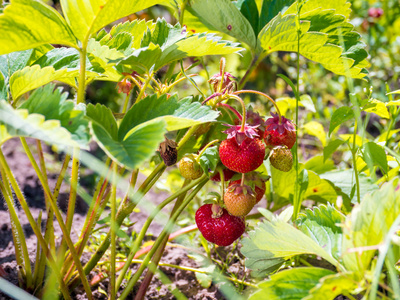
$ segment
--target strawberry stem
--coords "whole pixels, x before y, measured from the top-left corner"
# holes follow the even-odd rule
[[[218,103],[217,105],[218,107],[222,107],[226,108],[230,110],[237,116],[240,121],[242,121],[242,116],[235,108],[228,104],[222,103]]]
[[[225,69],[226,62],[224,57],[222,57],[220,61],[220,73],[221,79],[219,83],[218,90],[219,91],[221,91],[224,81],[224,77]]]
[[[245,131],[246,117],[246,110],[244,102],[242,99],[234,94],[228,94],[229,98],[235,99],[239,101],[241,104],[243,112],[242,115],[242,119],[240,132],[244,132]]]
[[[200,157],[204,154],[204,153],[207,149],[207,148],[220,141],[217,139],[215,140],[214,140],[208,143],[201,151],[195,159],[198,164],[199,162]]]
[[[245,174],[246,173],[242,173],[241,184],[239,185],[244,186]]]
[[[224,173],[222,168],[221,168],[217,171],[219,171],[221,182],[221,192],[222,198],[220,199],[224,199],[225,184],[225,180]]]
[[[279,108],[274,100],[268,95],[264,93],[258,91],[250,90],[240,90],[233,93],[233,94],[237,95],[238,94],[247,93],[251,93],[260,95],[266,97],[274,106],[279,117],[279,124],[282,124],[282,119],[281,114]]]

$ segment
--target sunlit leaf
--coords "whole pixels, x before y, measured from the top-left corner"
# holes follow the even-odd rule
[[[121,139],[128,135],[130,130],[140,124],[156,119],[163,119],[166,123],[166,129],[170,131],[189,127],[203,123],[213,121],[219,116],[218,112],[211,110],[209,106],[202,106],[200,102],[191,102],[191,98],[185,98],[179,101],[177,95],[174,95],[168,98],[166,94],[159,97],[156,95],[151,95],[135,104],[126,114],[120,125],[119,134],[119,138]]]
[[[324,157],[324,161],[325,161],[329,158],[331,158],[333,154],[341,145],[345,143],[345,141],[340,139],[335,139],[330,141],[329,141],[328,145],[324,147],[323,151]]]
[[[271,276],[269,280],[264,281],[258,284],[259,290],[250,296],[248,300],[279,300],[283,299],[298,300],[304,299],[304,297],[308,296],[310,290],[318,284],[320,279],[326,276],[335,274],[330,270],[313,267],[308,267],[306,268],[295,268],[281,271]]]
[[[344,294],[350,294],[357,289],[358,285],[350,272],[342,272],[344,273],[333,274],[325,276],[313,287],[309,289],[309,295],[302,299],[307,300],[321,299],[328,300],[333,300],[338,296]]]
[[[190,1],[188,8],[189,12],[199,18],[207,27],[215,29],[226,34],[230,35],[247,44],[252,48],[255,49],[257,40],[253,28],[249,22],[232,2],[228,0],[196,0],[194,1]]]
[[[30,114],[40,114],[44,116],[46,120],[59,120],[62,126],[70,132],[73,139],[78,142],[81,146],[85,148],[89,142],[88,123],[85,116],[84,110],[85,108],[83,104],[76,106],[72,100],[67,100],[67,93],[62,93],[62,88],[55,88],[55,85],[50,84],[35,90],[30,96],[18,109],[27,109]]]
[[[265,221],[259,224],[254,231],[250,231],[248,238],[243,239],[241,252],[251,263],[252,259],[255,263],[263,253],[264,258],[279,258],[288,259],[291,257],[301,254],[312,254],[320,256],[334,265],[338,265],[338,261],[335,259],[312,239],[304,233],[287,223],[277,220],[271,222]],[[251,243],[248,242],[250,239]]]
[[[2,33],[0,36],[0,54],[4,54],[16,51],[31,49],[43,44],[60,44],[72,47],[77,47],[77,41],[70,28],[60,14],[53,8],[41,1],[33,0],[13,0],[11,4],[6,7],[4,14],[0,15],[0,26]]]
[[[347,223],[349,225],[344,227],[343,253],[343,261],[347,270],[354,271],[358,278],[362,278],[370,264],[372,259],[376,255],[374,249],[370,250],[365,249],[357,252],[357,248],[362,247],[373,246],[381,244],[394,221],[400,213],[400,190],[396,191],[398,180],[396,180],[385,184],[379,189],[370,194],[365,195],[362,200],[360,205],[354,207],[351,213],[347,218]]]
[[[326,205],[320,205],[311,209],[306,209],[305,212],[301,213],[296,221],[297,226],[301,231],[312,239],[334,258],[340,261],[342,248],[342,229],[338,225],[344,221],[345,216],[337,210],[330,204]]]
[[[383,118],[389,119],[390,117],[390,115],[386,106],[385,103],[382,102],[376,99],[373,99],[369,101],[367,105],[364,106],[362,110],[366,112],[373,113],[374,113]]]
[[[327,146],[326,145],[326,134],[324,128],[321,123],[320,123],[316,121],[311,121],[307,123],[304,126],[305,133],[317,137],[321,142],[323,147]]]
[[[61,0],[61,6],[65,17],[76,37],[81,41],[87,41],[91,35],[112,22],[134,13],[162,2],[162,0],[138,0],[134,1],[116,0],[94,0],[90,1],[72,0]]]

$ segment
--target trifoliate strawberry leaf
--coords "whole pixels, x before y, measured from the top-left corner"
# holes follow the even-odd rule
[[[76,37],[81,41],[87,41],[91,35],[112,22],[134,13],[162,2],[161,0],[138,0],[134,1],[116,0],[94,0],[90,1],[72,0],[61,0],[61,5],[64,16]]]
[[[57,11],[48,5],[41,1],[31,0],[13,0],[11,4],[7,6],[0,18],[0,27],[2,30],[0,37],[0,54],[2,54],[34,48],[43,44],[60,44],[72,47],[78,47],[76,38],[67,23]]]
[[[305,212],[301,213],[296,221],[297,228],[312,239],[334,258],[338,260],[340,259],[342,251],[342,229],[338,225],[344,221],[345,217],[344,215],[334,208],[334,206],[328,203],[328,205],[320,205],[311,209],[306,209]]]
[[[73,70],[69,70],[65,68],[59,70],[55,70],[52,66],[42,68],[38,65],[34,65],[32,66],[28,66],[23,69],[16,72],[10,77],[10,90],[13,98],[17,100],[20,96],[29,91],[37,88],[51,82],[55,80],[64,81],[68,83],[72,81],[70,80],[79,76],[79,69]],[[86,72],[89,74],[91,72]]]
[[[355,248],[364,248],[370,246],[374,246],[382,244],[390,228],[400,213],[400,190],[397,189],[399,180],[394,180],[386,183],[379,189],[370,194],[365,195],[361,201],[360,205],[356,205],[346,219],[346,225],[343,229],[343,263],[347,270],[355,272],[358,278],[363,278],[370,265],[371,262],[377,251],[350,251]]]
[[[46,120],[59,120],[62,127],[63,127],[69,131],[73,140],[79,143],[82,147],[86,147],[89,141],[88,123],[85,117],[84,106],[76,106],[72,100],[67,100],[67,93],[62,93],[62,89],[60,88],[55,89],[54,85],[50,84],[35,90],[30,96],[18,109],[27,109],[30,114],[39,114],[44,116]]]
[[[304,267],[300,268],[295,268],[281,271],[273,275],[269,279],[258,284],[259,290],[252,294],[249,298],[249,300],[273,300],[283,299],[300,300],[309,295],[309,291],[317,285],[321,279],[327,276],[334,275],[333,271],[321,268],[313,267]]]
[[[276,16],[280,13],[285,13],[288,8],[296,1],[294,0],[263,0],[262,3],[261,11],[259,21],[259,31],[256,33],[258,34],[260,30]]]
[[[6,100],[8,99],[7,90],[7,86],[4,75],[3,75],[0,70],[0,100]]]
[[[178,24],[174,26],[170,25],[163,19],[159,19],[156,23],[151,25],[147,23],[148,28],[144,31],[143,36],[139,35],[141,39],[140,46],[125,58],[115,60],[119,65],[126,66],[140,73],[147,73],[158,70],[162,67],[174,61],[193,56],[218,55],[236,53],[242,50],[234,43],[226,41],[221,41],[220,38],[211,34],[190,34]],[[136,44],[138,37],[134,37],[134,44]],[[143,24],[139,30],[143,31]]]
[[[258,272],[262,271],[256,263],[262,257],[266,259],[280,258],[285,260],[297,255],[304,254],[313,254],[319,256],[336,266],[340,263],[312,239],[308,236],[288,223],[277,220],[273,221],[264,221],[257,226],[254,231],[250,231],[248,238],[243,239],[241,251],[246,258],[246,266],[250,268],[250,266],[255,267]]]
[[[93,104],[88,104],[86,113],[87,117],[91,119],[91,121],[96,123],[100,126],[103,127],[104,130],[112,139],[117,140],[118,138],[118,126],[115,118],[112,113],[111,109],[105,106],[98,103],[94,106]]]
[[[234,3],[241,13],[247,20],[250,24],[256,36],[258,34],[259,22],[259,14],[256,2],[255,0],[240,0],[236,2],[234,2]]]
[[[130,169],[138,168],[145,160],[150,158],[158,147],[160,142],[164,141],[165,125],[165,120],[153,120],[137,126],[132,129],[129,135],[124,138],[120,139],[114,136],[109,125],[103,126],[104,124],[99,123],[102,119],[105,120],[110,118],[109,114],[103,110],[107,109],[104,105],[102,111],[100,110],[92,111],[91,117],[93,120],[90,125],[94,138],[98,144],[107,154],[111,158],[120,165]],[[100,117],[97,113],[103,114]]]
[[[137,125],[156,119],[163,119],[166,123],[166,129],[170,131],[181,129],[204,123],[215,121],[219,114],[208,106],[202,106],[200,102],[191,102],[192,98],[189,97],[179,100],[177,95],[174,95],[168,98],[166,94],[159,97],[156,95],[152,95],[143,99],[134,105],[126,114],[121,123],[118,135],[121,140],[123,138],[130,133],[128,132]]]
[[[35,138],[59,146],[69,146],[87,148],[89,137],[87,131],[87,121],[83,119],[83,111],[75,109],[72,101],[66,100],[66,94],[62,94],[59,89],[54,90],[54,86],[49,85],[35,91],[20,109],[15,109],[4,101],[0,101],[0,122],[1,132],[0,139],[1,143],[12,137],[19,136]],[[41,102],[46,99],[46,106]]]
[[[257,45],[257,40],[251,24],[235,5],[235,4],[228,0],[195,0],[188,3],[187,8],[189,12],[201,20],[207,27],[212,28],[236,38],[240,41],[248,44],[251,48],[255,49]]]

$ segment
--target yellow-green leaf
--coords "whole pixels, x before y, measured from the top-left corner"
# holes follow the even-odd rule
[[[373,99],[369,101],[368,104],[364,106],[363,111],[367,112],[374,113],[383,118],[389,119],[390,117],[388,110],[385,104],[385,103],[382,102],[376,99]]]
[[[67,21],[75,35],[80,41],[87,41],[91,35],[112,22],[134,13],[162,2],[162,0],[137,0],[133,1],[121,0],[93,0],[89,1],[75,0],[61,0],[61,4],[64,15]]]
[[[61,44],[73,47],[77,47],[77,43],[76,39],[68,25],[59,13],[54,9],[41,1],[35,0],[14,0],[5,8],[4,12],[0,17],[0,26],[1,30],[0,39],[0,55],[2,54],[29,49],[45,44]]]
[[[318,122],[314,121],[310,121],[304,125],[304,129],[307,134],[317,137],[321,142],[324,147],[326,146],[326,135],[323,125]]]

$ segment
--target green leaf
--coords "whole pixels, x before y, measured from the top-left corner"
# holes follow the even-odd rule
[[[316,121],[310,121],[304,125],[304,129],[307,134],[317,137],[321,142],[323,147],[325,147],[326,143],[326,134],[324,128],[322,124]]]
[[[169,24],[163,19],[159,19],[155,25],[148,28],[141,41],[140,48],[135,50],[125,58],[113,61],[123,65],[128,66],[141,74],[159,70],[162,67],[174,61],[193,56],[218,55],[237,53],[243,49],[236,46],[237,44],[226,41],[221,41],[220,38],[211,34],[193,34],[189,35],[179,24],[173,26]]]
[[[116,140],[111,137],[104,127],[92,121],[90,124],[95,139],[99,145],[107,154],[110,157],[115,161],[122,166],[130,169],[134,169],[140,166],[144,161],[152,156],[159,145],[164,139],[165,128],[165,124],[164,120],[153,120],[141,125],[137,126],[132,130],[130,135],[126,138],[121,140]]]
[[[343,106],[334,111],[333,116],[332,114],[329,130],[329,136],[330,136],[334,129],[339,126],[345,122],[353,119],[354,117],[354,112],[352,108],[347,106]]]
[[[114,37],[122,33],[129,33],[133,38],[131,48],[137,49],[140,48],[141,41],[145,32],[149,29],[154,31],[155,24],[151,21],[147,21],[138,19],[131,22],[120,23],[112,27],[110,31],[108,36],[100,42],[106,42],[110,47],[110,43]]]
[[[305,107],[308,110],[315,113],[316,111],[316,109],[311,97],[309,95],[305,94],[300,96],[300,101],[301,105]]]
[[[23,103],[18,109],[27,109],[30,114],[39,114],[44,116],[46,120],[59,120],[62,127],[68,130],[71,135],[71,138],[79,144],[81,148],[87,148],[89,143],[88,124],[87,120],[85,118],[84,107],[80,106],[75,107],[73,100],[67,100],[67,93],[62,93],[62,89],[60,88],[55,89],[54,85],[50,84],[35,90],[31,95],[28,100]]]
[[[256,35],[258,34],[259,30],[259,14],[257,6],[255,0],[240,0],[235,3],[236,6],[242,14],[248,21],[252,27],[255,34]]]
[[[87,111],[86,113],[88,118],[89,118],[94,122],[103,127],[103,128],[112,139],[117,140],[118,136],[118,126],[115,118],[112,113],[111,109],[105,106],[98,103],[97,103],[95,107],[92,103],[87,106]]]
[[[396,100],[394,101],[390,101],[385,103],[387,107],[388,106],[399,106],[400,104],[400,100]]]
[[[134,105],[127,113],[121,123],[118,135],[119,139],[123,139],[126,135],[129,135],[129,131],[137,125],[156,119],[163,119],[166,123],[166,130],[171,131],[181,129],[208,122],[215,121],[219,114],[208,106],[202,106],[200,102],[195,102],[191,103],[191,97],[185,98],[179,101],[177,95],[174,95],[169,98],[165,95],[158,97],[154,94],[143,99]]]
[[[4,76],[6,78],[10,78],[13,73],[26,67],[32,55],[34,49],[30,49],[28,50],[15,52],[3,55],[0,56],[0,71]]]
[[[302,2],[304,3],[302,7],[300,12],[302,17],[309,14],[309,12],[313,12],[315,11],[320,12],[321,10],[325,10],[329,9],[331,10],[335,10],[336,14],[343,15],[346,19],[349,18],[351,11],[351,4],[345,0],[310,0]],[[294,4],[285,12],[288,14],[297,14],[297,9],[296,4]]]
[[[325,173],[320,175],[321,178],[328,180],[334,184],[337,188],[339,194],[344,197],[353,203],[357,201],[356,192],[356,182],[354,176],[354,171],[350,170],[342,170],[340,171],[334,171]],[[379,187],[368,177],[361,173],[359,176],[360,190],[361,198],[366,194],[372,192]]]
[[[38,65],[25,67],[25,68],[16,72],[11,76],[10,81],[10,90],[12,95],[14,99],[17,99],[25,93],[29,91],[56,80],[62,81],[69,78],[73,78],[79,76],[79,70],[68,71],[67,69],[61,69],[56,71],[53,67],[49,66],[49,67],[42,68]]]
[[[262,2],[262,6],[261,10],[260,19],[259,29],[263,28],[267,23],[268,23],[276,16],[280,13],[284,13],[295,1],[296,0],[263,0]]]
[[[385,151],[382,147],[377,144],[373,142],[369,142],[365,144],[364,144],[361,150],[363,155],[363,159],[367,164],[370,170],[371,171],[372,171],[374,166],[376,166],[380,167],[383,172],[386,173],[388,172],[388,163]]]
[[[282,17],[281,12],[269,22],[260,32],[258,36],[261,48],[264,49],[264,56],[276,51],[281,51],[298,52],[298,36],[297,31],[300,30],[300,54],[313,61],[320,63],[327,69],[337,74],[349,76],[355,78],[363,78],[366,74],[365,68],[368,64],[365,59],[368,55],[364,49],[365,45],[359,41],[360,35],[352,31],[354,26],[347,22],[344,16],[328,8],[322,12],[321,9],[312,9],[307,12],[303,6],[300,23],[301,24],[297,25],[297,17],[289,8]],[[291,7],[297,7],[296,1]],[[338,38],[339,34],[343,39]]]
[[[313,267],[306,267],[302,268],[297,268],[285,270],[275,274],[268,280],[261,282],[258,286],[260,289],[249,297],[249,300],[279,300],[283,299],[298,300],[304,299],[304,297],[308,296],[310,290],[318,284],[320,279],[326,276],[334,275],[334,272],[326,269]]]
[[[195,0],[190,2],[187,8],[189,12],[199,18],[207,27],[216,29],[221,32],[229,35],[238,39],[238,40],[247,44],[253,49],[255,49],[257,44],[256,36],[252,27],[248,20],[245,17],[231,1],[227,0]]]
[[[344,221],[345,216],[337,210],[330,204],[326,205],[320,205],[311,209],[306,209],[305,212],[301,213],[299,217],[296,221],[296,225],[301,231],[312,239],[334,258],[340,261],[342,248],[342,229],[338,225]]]
[[[332,157],[333,154],[337,149],[339,147],[343,144],[345,143],[345,141],[340,139],[333,139],[335,140],[331,140],[325,148],[324,146],[323,153],[324,157],[324,161],[325,161],[329,158]]]
[[[90,1],[72,0],[60,0],[64,15],[67,21],[75,35],[80,41],[87,41],[91,35],[112,22],[139,11],[160,3],[163,1],[159,0],[138,0],[134,1],[116,0],[94,0]]]
[[[4,10],[4,14],[0,15],[0,27],[2,31],[0,38],[0,54],[2,54],[34,48],[43,44],[60,44],[72,47],[77,47],[76,39],[66,22],[56,10],[41,1],[33,0],[13,0],[11,4]]]
[[[295,178],[296,178],[294,169],[288,172],[284,172],[271,168],[272,183],[274,200],[277,204],[283,205],[290,202],[289,200],[293,199],[294,193]],[[337,195],[334,187],[328,181],[323,179],[313,171],[308,171],[308,186],[306,191],[303,196],[302,200],[308,199],[326,203],[327,201],[332,203],[336,201]]]
[[[206,174],[212,174],[215,170],[218,164],[219,160],[219,156],[218,147],[211,147],[206,149],[204,153],[200,156],[199,162],[203,170]]]
[[[364,247],[379,245],[384,241],[386,235],[394,221],[400,213],[400,191],[396,190],[398,183],[398,179],[391,182],[386,183],[378,190],[364,196],[360,204],[353,208],[352,213],[346,217],[346,224],[350,225],[343,228],[344,237],[343,242],[343,261],[347,270],[354,271],[358,278],[363,278],[366,270],[368,269],[372,259],[375,255],[376,250],[364,250],[360,252],[353,248]]]
[[[321,155],[316,155],[312,157],[305,163],[305,169],[312,171],[318,174],[321,174],[336,169],[334,162],[330,159],[326,161]]]
[[[55,145],[79,147],[79,143],[73,140],[70,132],[66,129],[62,127],[59,120],[48,120],[46,121],[44,116],[39,114],[29,114],[26,109],[14,110],[8,103],[1,99],[0,104],[0,144],[2,144],[10,138],[18,136],[35,138]]]
[[[7,91],[7,87],[4,76],[0,71],[0,100],[7,100],[8,98]]]
[[[254,231],[250,231],[248,238],[243,239],[243,246],[241,250],[242,254],[253,263],[262,255],[266,258],[270,259],[275,258],[279,258],[288,259],[294,256],[302,254],[312,254],[320,256],[335,266],[340,263],[335,259],[312,239],[291,225],[281,221],[277,220],[271,222],[265,221],[259,224]],[[248,242],[250,239],[251,243]]]
[[[386,106],[385,103],[382,102],[376,99],[371,99],[373,100],[368,101],[368,104],[364,106],[362,110],[366,112],[373,113],[374,113],[383,118],[390,119],[390,115]]]
[[[358,284],[353,278],[352,274],[348,272],[344,272],[346,273],[333,274],[325,276],[319,280],[318,284],[309,290],[309,295],[302,299],[306,300],[321,299],[328,300],[332,300],[336,299],[336,297],[345,293],[350,294],[358,288]]]

